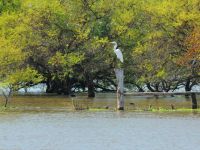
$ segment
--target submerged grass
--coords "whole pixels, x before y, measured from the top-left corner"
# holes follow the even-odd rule
[[[200,108],[196,109],[184,108],[168,109],[159,107],[159,108],[142,109],[139,108],[135,109],[128,109],[128,108],[123,111],[128,112],[147,112],[160,113],[164,112],[162,113],[169,112],[178,112],[189,113],[198,112],[196,113],[200,112]],[[9,106],[8,107],[0,106],[0,113],[9,112],[20,112],[24,110],[29,111],[29,110],[29,109],[23,107],[19,107]],[[93,112],[106,111],[117,111],[116,108],[110,108],[112,107],[107,108],[103,107],[88,107],[83,109],[75,109],[75,111],[77,111],[81,110]],[[30,110],[34,111],[32,110],[38,111],[38,108],[36,107],[32,107]],[[66,108],[68,110],[74,111],[74,109],[70,109]],[[41,109],[41,113],[42,111],[44,109]],[[53,108],[49,108],[49,110],[51,109]],[[57,109],[56,107],[54,110]]]
[[[153,109],[145,110],[143,111],[156,112],[200,112],[200,109],[196,109],[184,108],[170,109],[161,108],[157,109]]]
[[[88,111],[96,112],[97,111],[110,111],[108,109],[102,108],[89,108]]]
[[[16,107],[9,106],[5,107],[6,106],[0,106],[0,113],[7,112],[16,111],[17,110]]]

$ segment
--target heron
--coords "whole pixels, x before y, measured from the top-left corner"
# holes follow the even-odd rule
[[[117,43],[114,41],[110,43],[114,44],[114,51],[117,56],[117,57],[123,64],[123,57],[122,53],[120,49],[117,49]]]

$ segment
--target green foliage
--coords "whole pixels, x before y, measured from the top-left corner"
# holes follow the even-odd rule
[[[75,78],[79,81],[85,82],[89,78],[97,85],[106,86],[113,85],[114,77],[112,71],[114,67],[122,66],[117,64],[115,55],[109,42],[116,41],[124,55],[124,66],[126,73],[126,81],[139,87],[149,83],[157,86],[157,90],[161,91],[169,89],[177,88],[177,84],[183,83],[186,78],[190,77],[194,78],[194,73],[192,74],[191,70],[177,63],[180,57],[187,51],[187,47],[184,41],[194,29],[200,27],[200,4],[198,0],[153,0],[149,1],[143,0],[81,0],[28,0],[24,1],[20,0],[0,0],[0,7],[0,80],[16,84],[19,83],[23,85],[28,82],[33,83],[55,81],[66,81],[70,78]],[[30,72],[33,76],[28,75]],[[166,87],[162,86],[167,83]],[[19,76],[23,77],[20,80]]]
[[[20,9],[21,3],[21,1],[19,0],[0,0],[0,14],[6,12],[10,12],[15,11],[19,9]]]
[[[29,86],[29,84],[33,84],[33,85],[38,83],[42,81],[43,79],[43,78],[40,74],[39,75],[37,71],[29,67],[27,67],[24,69],[17,70],[6,78],[3,83],[13,87],[16,90]]]
[[[84,55],[77,53],[61,54],[63,53],[57,52],[56,53],[56,54],[50,58],[49,62],[48,62],[53,68],[52,67],[53,71],[52,72],[53,78],[65,79],[65,77],[66,77],[71,73],[73,73],[72,67],[77,64],[81,62],[84,58]]]

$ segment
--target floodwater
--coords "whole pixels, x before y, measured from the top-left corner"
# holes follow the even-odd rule
[[[21,111],[31,111],[29,110],[38,111],[64,111],[73,109],[72,101],[77,102],[80,107],[85,108],[103,108],[108,107],[112,110],[114,110],[116,106],[116,95],[112,93],[100,93],[102,94],[97,94],[95,98],[87,98],[87,95],[78,95],[75,97],[71,97],[52,95],[20,95],[12,97],[12,98],[8,105],[11,107],[15,107],[15,109],[17,109]],[[161,108],[170,109],[172,104],[175,108],[191,108],[191,98],[186,98],[183,96],[177,96],[173,97],[169,96],[161,97],[158,98],[153,96],[148,96],[144,97],[138,96],[125,96],[125,106],[126,110],[133,110],[140,109],[147,110],[151,105],[151,108],[157,109]],[[0,96],[0,105],[4,105],[4,100]],[[197,101],[200,101],[200,96],[197,96]]]
[[[185,150],[198,149],[200,142],[200,116],[191,115],[185,116],[170,116],[166,114],[137,113],[115,112],[84,112],[74,112],[38,113],[14,113],[0,115],[0,150]]]
[[[65,97],[50,96],[18,96],[13,98],[9,105],[18,108],[19,111],[4,112],[0,113],[0,150],[184,150],[199,149],[200,141],[200,113],[162,113],[140,112],[132,112],[126,111],[122,112],[118,112],[111,109],[103,111],[96,112],[84,110],[85,111],[73,111],[70,109],[71,105],[71,101]],[[150,98],[139,99],[138,97],[133,100],[130,96],[127,100],[127,105],[132,102],[138,106],[146,107],[150,103],[156,107],[166,105],[170,102],[182,107],[181,102],[190,107],[190,102],[179,97],[175,100],[166,97],[158,99]],[[106,105],[112,106],[115,102],[115,98],[114,95],[99,95],[94,99],[85,99],[85,96],[82,96],[74,98],[82,101],[87,100],[86,105],[98,107]]]

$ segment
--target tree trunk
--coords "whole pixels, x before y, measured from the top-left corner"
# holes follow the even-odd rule
[[[159,89],[159,83],[155,83],[155,89],[156,91],[154,92],[160,92]]]
[[[48,79],[46,83],[47,86],[46,93],[54,93],[68,95],[71,93],[71,82],[70,80],[72,79],[68,78],[66,80],[54,79],[55,80]]]
[[[118,84],[117,89],[117,109],[120,110],[124,110],[124,70],[122,69],[115,69],[115,72],[117,80],[117,86]]]
[[[152,92],[154,92],[156,91],[152,88],[150,83],[146,83],[147,88]]]
[[[92,75],[88,74],[87,76],[86,74],[86,79],[88,90],[88,97],[95,97],[95,89],[93,81],[93,79]]]
[[[197,109],[198,105],[197,107],[197,103],[196,94],[194,93],[191,94],[192,102],[192,109]]]
[[[5,97],[5,103],[4,107],[7,107],[8,102],[9,98],[7,97]]]
[[[71,93],[71,83],[70,78],[65,79],[67,80],[62,81],[62,93],[65,95],[70,95]]]
[[[50,93],[50,84],[48,80],[46,83],[47,88],[46,86],[46,93]]]
[[[138,92],[144,92],[144,89],[138,85],[136,84],[135,83],[136,88],[137,86]]]
[[[187,92],[191,91],[190,82],[190,78],[187,78],[185,86],[185,91]],[[189,94],[185,94],[185,97],[188,98],[189,98],[190,95]]]
[[[6,92],[2,91],[3,93],[3,95],[5,99],[5,103],[4,107],[7,107],[8,102],[12,94],[12,89],[10,89],[10,90],[7,95]]]
[[[55,93],[55,89],[58,89],[56,88],[55,88],[55,84],[53,80],[49,79],[48,78],[46,84],[47,86],[46,93]]]
[[[24,88],[26,95],[28,92],[28,88],[26,87]]]

